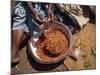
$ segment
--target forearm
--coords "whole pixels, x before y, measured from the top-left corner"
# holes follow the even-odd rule
[[[48,7],[48,10],[51,10],[53,5],[53,4],[50,3]]]
[[[28,2],[28,5],[31,10],[33,15],[35,15],[36,12],[35,11],[33,5],[32,7],[32,2]]]

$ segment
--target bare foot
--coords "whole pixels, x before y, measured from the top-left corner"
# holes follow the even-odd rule
[[[18,63],[20,61],[20,57],[19,59],[18,55],[14,56],[12,56],[11,59],[11,63]]]

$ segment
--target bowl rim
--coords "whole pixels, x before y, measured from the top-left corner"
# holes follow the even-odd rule
[[[32,36],[28,42],[28,49],[34,59],[38,62],[42,64],[51,64],[56,63],[62,60],[68,56],[69,56],[72,50],[72,34],[70,30],[67,25],[64,24],[57,21],[53,21],[53,22],[63,26],[64,27],[65,27],[68,34],[67,34],[69,38],[68,37],[69,43],[69,47],[67,51],[61,56],[54,60],[50,61],[42,61],[40,58],[39,60],[37,56],[36,58],[36,56],[32,50],[30,45]]]

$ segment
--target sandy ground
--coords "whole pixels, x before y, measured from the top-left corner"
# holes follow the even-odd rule
[[[80,56],[79,54],[78,60],[75,65],[73,69],[73,70],[82,69],[95,69],[96,67],[96,58],[92,53],[92,49],[96,48],[96,26],[94,24],[88,23],[87,24],[79,33],[78,33],[74,35],[73,36],[73,40],[75,41],[74,45],[75,47],[79,47],[80,49]],[[87,66],[85,66],[86,64],[85,63],[87,62]]]

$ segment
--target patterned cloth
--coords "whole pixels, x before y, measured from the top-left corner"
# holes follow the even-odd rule
[[[89,8],[88,10],[87,6],[78,5],[74,4],[60,4],[59,6],[63,9],[67,11],[72,15],[73,15],[76,20],[81,28],[90,20],[89,17],[90,17],[89,14]]]
[[[23,5],[23,2],[17,2],[17,4],[16,4],[12,19],[12,23],[13,21],[12,26],[12,30],[23,30],[28,33],[28,34],[32,36],[33,33],[33,35],[38,33],[39,31],[40,33],[40,28],[38,23],[35,21],[35,17],[33,16],[32,15],[30,11],[26,9]],[[47,19],[47,12],[45,8],[44,4],[40,3],[33,3],[33,4],[35,11],[41,15],[46,19]]]

